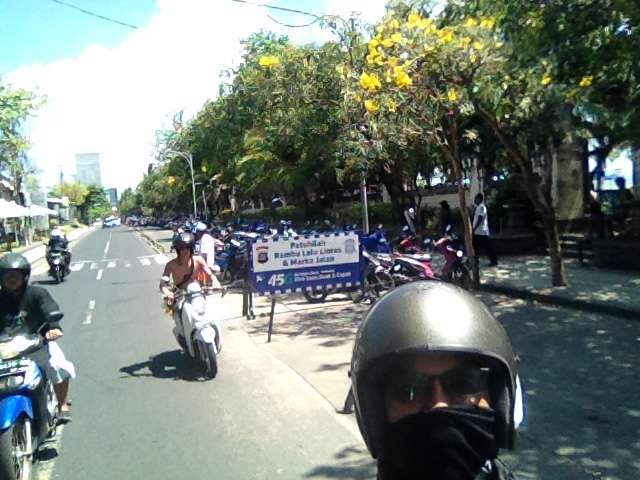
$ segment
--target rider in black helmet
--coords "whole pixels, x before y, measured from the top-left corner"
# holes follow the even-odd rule
[[[62,314],[58,305],[53,299],[47,290],[41,287],[28,285],[28,281],[31,273],[31,265],[24,256],[14,253],[9,253],[0,258],[0,332],[9,332],[24,331],[30,333],[42,333],[48,340],[48,362],[40,367],[45,369],[54,386],[61,413],[59,418],[70,421],[69,405],[67,399],[70,379],[75,377],[75,370],[73,364],[66,359],[59,346],[54,341],[62,335],[60,324]]]
[[[522,404],[516,370],[516,359],[506,332],[484,304],[467,292],[453,285],[437,282],[416,282],[402,286],[387,294],[368,311],[356,336],[351,366],[351,375],[358,425],[372,456],[378,460],[378,480],[498,480],[515,478],[497,458],[499,448],[513,448],[516,425],[522,420]]]

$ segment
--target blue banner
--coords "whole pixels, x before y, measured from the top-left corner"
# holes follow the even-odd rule
[[[351,231],[319,235],[286,237],[281,236],[260,238],[252,242],[249,249],[249,279],[254,291],[261,295],[269,295],[316,290],[357,287],[363,284],[364,268],[361,237],[360,232]]]

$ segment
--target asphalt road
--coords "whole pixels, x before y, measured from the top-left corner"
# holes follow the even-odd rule
[[[48,453],[51,458],[40,463],[38,480],[57,478],[65,480],[212,478],[227,479],[373,478],[375,474],[352,418],[338,416],[326,401],[294,372],[252,341],[236,320],[223,325],[223,346],[218,377],[210,382],[199,379],[191,365],[179,351],[171,332],[173,320],[163,312],[157,289],[165,258],[156,254],[135,232],[125,227],[97,230],[83,237],[73,248],[74,271],[62,285],[52,285],[46,275],[34,276],[32,281],[49,289],[66,314],[62,323],[65,334],[60,343],[68,358],[75,363],[78,376],[71,384],[73,421],[58,434],[58,443]]]

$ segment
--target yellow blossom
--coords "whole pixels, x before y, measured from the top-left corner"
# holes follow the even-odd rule
[[[414,40],[412,39],[410,39],[406,42],[410,45],[413,45],[414,44]]]
[[[580,84],[581,87],[587,87],[591,86],[592,83],[594,78],[592,75],[587,75],[589,76],[585,76],[581,79]]]
[[[380,66],[386,65],[384,59],[380,56],[379,56],[375,58],[375,63]]]
[[[261,66],[266,67],[271,67],[278,64],[280,60],[275,56],[272,55],[268,56],[264,56],[260,58],[259,63]]]
[[[424,47],[424,51],[427,53],[429,53],[435,51],[435,46],[431,45],[425,45]]]
[[[367,111],[372,112],[376,111],[380,108],[379,107],[378,101],[366,100],[365,103],[365,107]]]
[[[482,42],[476,41],[478,42],[474,42],[473,47],[478,50],[482,50],[484,48],[484,44]]]
[[[477,25],[478,24],[476,20],[472,18],[468,18],[465,24],[466,24],[467,27],[473,27]]]
[[[394,33],[391,38],[391,39],[394,43],[398,44],[402,43],[403,39],[402,35],[399,33]]]
[[[330,127],[326,124],[323,124],[322,128],[324,133],[328,132],[329,128]]]
[[[495,48],[499,49],[500,48],[503,46],[503,42],[496,42],[495,44]]]
[[[369,42],[369,45],[370,49],[374,49],[379,45],[379,41],[375,38]]]
[[[508,81],[512,80],[511,79],[510,75],[505,75],[504,78],[504,80],[508,82]]]
[[[354,100],[358,103],[362,102],[362,97],[360,95],[356,94],[354,96]]]
[[[546,75],[542,78],[541,83],[541,84],[545,86],[550,84],[552,80],[550,76],[548,75]]]
[[[372,74],[370,75],[365,72],[363,72],[360,79],[359,84],[363,87],[367,89],[372,92],[378,91],[381,87],[381,83],[376,74]]]
[[[399,23],[396,19],[392,19],[388,24],[388,27],[391,29],[395,29],[399,28]]]
[[[170,185],[172,185],[175,181],[176,180],[175,177],[171,176],[169,177],[168,178],[167,183]]]
[[[403,66],[397,66],[395,67],[394,67],[393,71],[395,76],[405,73],[404,70]]]
[[[385,79],[387,83],[390,83],[392,81],[392,77],[390,69],[385,72]]]
[[[382,34],[384,31],[384,26],[378,26],[376,29],[379,34]]]
[[[495,25],[495,20],[493,19],[483,19],[481,22],[481,27],[489,28],[493,28]]]
[[[458,96],[455,90],[451,89],[448,93],[448,97],[451,102],[455,102],[458,100]]]
[[[375,59],[376,58],[372,55],[367,55],[366,59],[368,64],[372,65],[374,63]]]
[[[471,41],[472,40],[468,37],[465,37],[461,42],[463,50],[464,49],[465,49],[470,45]]]
[[[388,107],[390,112],[395,113],[396,111],[396,102],[392,100],[389,103]]]
[[[502,83],[502,88],[505,90],[509,89],[508,88],[508,84],[505,82]]]
[[[412,81],[408,74],[404,72],[401,73],[396,75],[396,82],[395,82],[397,87],[402,88],[407,87],[412,85]]]
[[[385,39],[382,41],[382,45],[386,48],[390,48],[393,47],[394,43],[395,42],[391,39]]]
[[[390,67],[394,67],[397,66],[398,62],[398,58],[394,57],[389,57],[387,63]]]

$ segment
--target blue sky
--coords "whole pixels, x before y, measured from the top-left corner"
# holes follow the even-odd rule
[[[0,53],[0,74],[5,74],[19,67],[37,62],[48,63],[61,58],[77,58],[86,47],[93,44],[99,44],[110,49],[118,45],[133,31],[129,28],[86,15],[78,11],[48,0],[2,0],[0,19]],[[69,0],[66,2],[107,17],[111,17],[134,26],[145,26],[152,16],[159,11],[154,0]]]
[[[106,188],[115,187],[120,190],[138,185],[151,160],[156,130],[168,125],[174,113],[183,110],[190,117],[217,94],[221,71],[239,63],[241,39],[260,29],[266,29],[289,36],[295,42],[327,41],[332,36],[317,25],[306,28],[286,28],[269,19],[267,14],[282,22],[297,25],[309,23],[310,17],[223,0],[62,0],[84,9],[140,27],[133,29],[95,18],[49,0],[0,0],[0,75],[15,88],[33,89],[48,98],[47,105],[24,125],[33,145],[29,153],[30,159],[39,170],[42,185],[49,188],[58,181],[60,168],[69,180],[75,173],[75,153],[100,153],[103,183]],[[353,11],[362,12],[365,20],[376,21],[382,16],[386,0],[266,0],[269,4],[317,13],[348,15]]]

